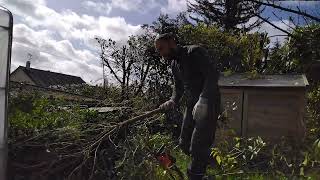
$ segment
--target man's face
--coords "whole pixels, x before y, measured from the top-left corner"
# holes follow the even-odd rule
[[[172,43],[170,43],[170,40],[158,40],[157,42],[156,40],[155,46],[157,50],[164,59],[168,60],[172,60],[173,58],[173,52],[174,50],[172,46]]]

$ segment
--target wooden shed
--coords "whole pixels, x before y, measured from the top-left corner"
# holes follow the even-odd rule
[[[306,87],[309,85],[305,75],[263,75],[258,79],[250,80],[243,74],[236,74],[227,77],[221,76],[219,82],[221,94],[221,99],[223,110],[230,127],[236,130],[237,134],[245,137],[258,136],[270,139],[279,138],[283,136],[287,137],[291,137],[295,139],[300,139],[304,137],[305,133],[304,117],[306,102]]]

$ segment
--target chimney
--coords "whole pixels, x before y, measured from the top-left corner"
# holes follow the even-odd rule
[[[31,65],[30,61],[27,61],[26,64],[26,69],[30,69],[30,63]]]

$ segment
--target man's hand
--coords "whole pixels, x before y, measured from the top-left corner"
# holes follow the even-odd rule
[[[159,106],[159,108],[166,111],[169,110],[173,109],[175,105],[175,102],[173,100],[169,100]]]
[[[208,99],[202,97],[201,96],[195,105],[192,112],[193,118],[193,119],[197,121],[202,120],[207,117],[208,113]]]

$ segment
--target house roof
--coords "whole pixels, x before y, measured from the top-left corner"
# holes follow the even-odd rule
[[[305,87],[309,85],[305,75],[292,74],[278,75],[262,75],[257,79],[248,79],[245,74],[235,74],[230,76],[224,77],[226,76],[220,76],[219,82],[219,86],[224,87]]]
[[[33,80],[35,84],[40,86],[47,87],[57,85],[79,84],[82,84],[86,82],[81,78],[76,76],[74,76],[65,74],[54,72],[37,69],[31,68],[27,68],[19,65],[18,70],[19,68],[24,72]]]

